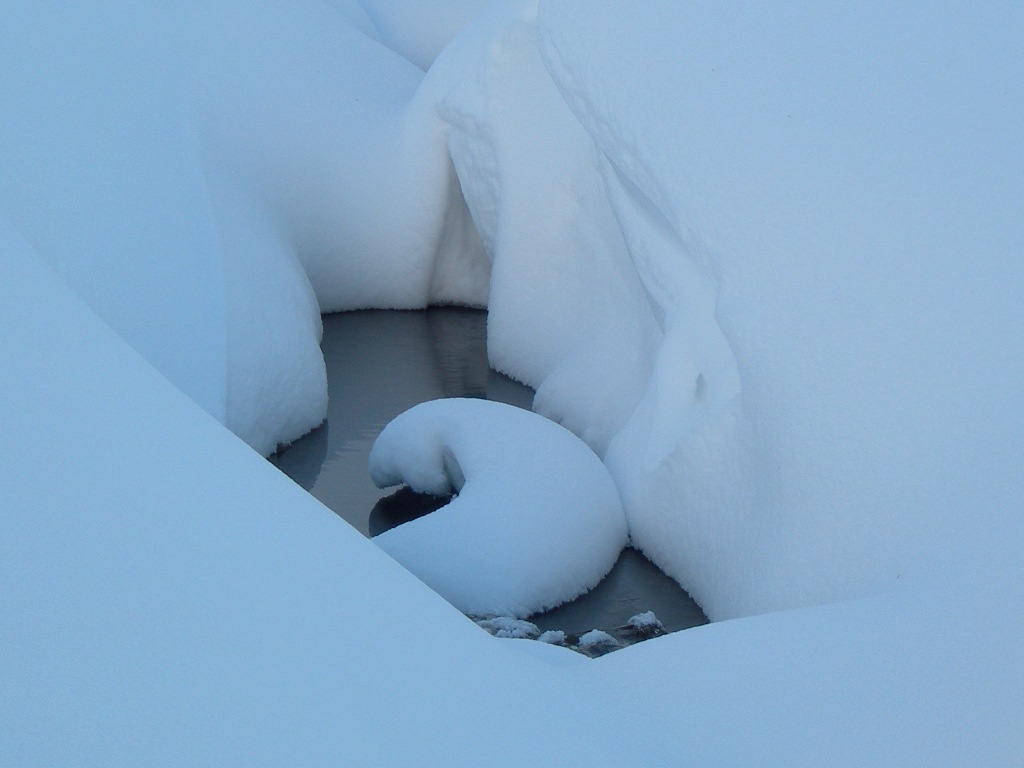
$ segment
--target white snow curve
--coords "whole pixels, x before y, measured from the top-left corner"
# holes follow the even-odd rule
[[[592,588],[609,571],[627,540],[627,525],[616,486],[604,465],[588,446],[565,428],[537,414],[496,402],[471,399],[443,399],[423,403],[396,417],[379,435],[370,454],[370,472],[380,488],[405,483],[420,492],[458,495],[440,510],[374,537],[375,543],[464,613],[480,616],[497,615],[523,617],[574,598]]]

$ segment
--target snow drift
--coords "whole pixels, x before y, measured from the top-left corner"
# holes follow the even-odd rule
[[[564,428],[528,411],[492,401],[467,399],[441,399],[418,405],[391,421],[377,438],[370,455],[370,472],[379,488],[405,483],[418,492],[442,496],[458,494],[443,508],[374,537],[373,541],[463,612],[476,616],[510,616],[522,618],[563,603],[593,588],[614,564],[627,540],[627,527],[616,487],[606,468],[588,446]]]
[[[1021,762],[1021,605],[1024,336],[1024,95],[1020,5],[700,7],[660,0],[631,5],[573,0],[494,3],[448,43],[462,21],[410,38],[401,3],[267,2],[240,11],[229,2],[34,4],[1,14],[0,176],[3,472],[0,476],[2,668],[4,762],[253,762],[252,755],[325,763],[346,752],[364,764],[415,756],[429,733],[452,764],[485,754],[543,759],[620,762],[639,751],[650,762],[963,764]],[[415,307],[437,300],[489,305],[493,364],[537,388],[536,409],[580,435],[602,458],[618,485],[633,541],[691,592],[712,619],[746,617],[646,643],[582,667],[544,650],[526,684],[538,709],[505,706],[485,694],[515,686],[524,655],[462,633],[460,619],[366,544],[313,520],[318,513],[106,332],[104,322],[181,391],[262,453],[312,427],[325,412],[317,311],[365,306]],[[360,638],[323,642],[400,610],[410,615],[384,649]],[[582,715],[559,704],[570,692],[603,701]],[[335,710],[355,718],[350,741],[336,735]],[[466,727],[481,708],[504,729]],[[382,721],[397,724],[386,745],[369,737]],[[320,603],[325,578],[348,584]],[[130,442],[131,459],[117,459],[115,435]],[[641,681],[645,695],[605,700]],[[455,652],[433,632],[458,632]],[[201,631],[175,634],[199,615]]]
[[[0,37],[0,68],[7,86],[0,115],[0,211],[91,307],[182,390],[263,454],[303,434],[322,420],[327,406],[323,363],[317,348],[320,312],[373,306],[410,308],[441,300],[480,305],[486,301],[488,263],[447,192],[449,161],[427,150],[403,114],[424,75],[418,67],[381,44],[373,24],[357,3],[265,2],[254,12],[241,12],[231,2],[183,3],[172,8],[126,3],[77,5],[73,10],[48,2],[4,16]]]

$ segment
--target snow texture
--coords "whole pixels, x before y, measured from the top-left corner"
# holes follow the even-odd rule
[[[318,425],[326,412],[326,379],[318,347],[320,312],[373,306],[411,308],[441,300],[480,305],[486,301],[489,264],[459,199],[449,200],[450,164],[428,116],[405,113],[424,75],[420,69],[380,43],[371,20],[356,2],[265,2],[253,13],[218,0],[163,7],[125,3],[35,4],[30,12],[4,13],[0,33],[0,67],[6,87],[0,117],[0,211],[96,312],[182,390],[263,454]],[[451,35],[460,16],[439,14]]]
[[[443,508],[376,536],[374,542],[463,612],[470,615],[525,617],[571,599],[593,588],[611,568],[627,541],[627,527],[615,485],[603,464],[586,444],[564,428],[534,413],[493,401],[454,398],[425,402],[396,417],[379,435],[370,453],[370,472],[375,483],[382,488],[404,483],[416,491],[440,496],[458,494]]]
[[[579,649],[588,654],[597,655],[605,653],[619,646],[619,642],[610,634],[602,630],[597,629],[593,629],[580,636],[578,644]]]
[[[636,615],[629,618],[625,627],[629,632],[640,636],[651,637],[665,633],[665,629],[662,623],[657,617],[653,611],[647,611]]]
[[[565,632],[561,630],[546,630],[537,637],[538,642],[557,645],[565,645],[567,641],[567,637]]]
[[[996,531],[1019,531],[1021,411],[1007,408],[1024,378],[1024,356],[1017,354],[1024,329],[1024,228],[1013,207],[1022,200],[1024,151],[1011,126],[1024,126],[1024,103],[1006,94],[1021,94],[1020,48],[1011,42],[1022,21],[1019,7],[995,4],[981,15],[965,4],[938,15],[926,8],[694,8],[652,1],[639,13],[613,4],[554,0],[541,5],[539,41],[552,78],[600,151],[603,183],[648,302],[633,311],[653,311],[662,331],[641,400],[604,455],[622,493],[634,543],[685,586],[713,620],[860,596],[945,561],[947,568],[973,567]],[[557,417],[560,400],[577,405],[566,389],[547,401]],[[986,523],[979,525],[974,511],[986,509]]]
[[[1024,86],[1020,3],[691,5],[670,0],[521,0],[477,3],[270,0],[244,8],[221,0],[152,3],[42,1],[0,11],[0,515],[0,765],[420,764],[428,740],[432,762],[754,765],[1010,765],[1022,763],[1024,594],[1022,453],[1024,370]],[[537,388],[536,409],[583,438],[605,462],[619,491],[634,544],[687,588],[716,623],[646,642],[594,661],[539,643],[497,643],[277,473],[241,441],[264,453],[315,425],[326,411],[318,312],[359,307],[417,307],[442,300],[489,306],[491,363]],[[591,536],[591,522],[571,532],[576,550]]]

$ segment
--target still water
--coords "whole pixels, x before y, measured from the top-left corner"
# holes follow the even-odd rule
[[[370,448],[382,428],[400,413],[421,402],[443,397],[480,397],[530,409],[533,391],[489,368],[486,351],[486,312],[461,308],[434,308],[423,311],[363,311],[325,315],[322,347],[327,367],[329,399],[327,421],[320,427],[270,458],[271,462],[362,533],[369,536],[431,511],[438,502],[407,490],[379,490],[372,484],[367,467]],[[702,611],[681,588],[634,549],[626,549],[602,584],[577,600],[529,619],[542,630],[557,629],[575,637],[593,628],[605,630],[626,644],[632,639],[620,629],[632,615],[652,609],[669,632],[707,623]]]

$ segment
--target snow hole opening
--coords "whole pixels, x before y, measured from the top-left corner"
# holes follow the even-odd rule
[[[531,410],[533,390],[489,368],[486,343],[486,310],[447,306],[412,311],[364,310],[323,315],[323,349],[328,375],[328,415],[323,425],[272,455],[269,460],[308,492],[369,538],[438,510],[455,497],[417,493],[407,486],[382,490],[373,485],[367,469],[369,451],[381,430],[395,417],[419,403],[440,398],[463,397],[488,399]],[[499,637],[522,638],[564,646],[593,657],[648,639],[708,623],[705,614],[686,592],[639,551],[627,545],[606,577],[594,588],[575,599],[522,620],[498,616],[469,616],[484,630]]]

